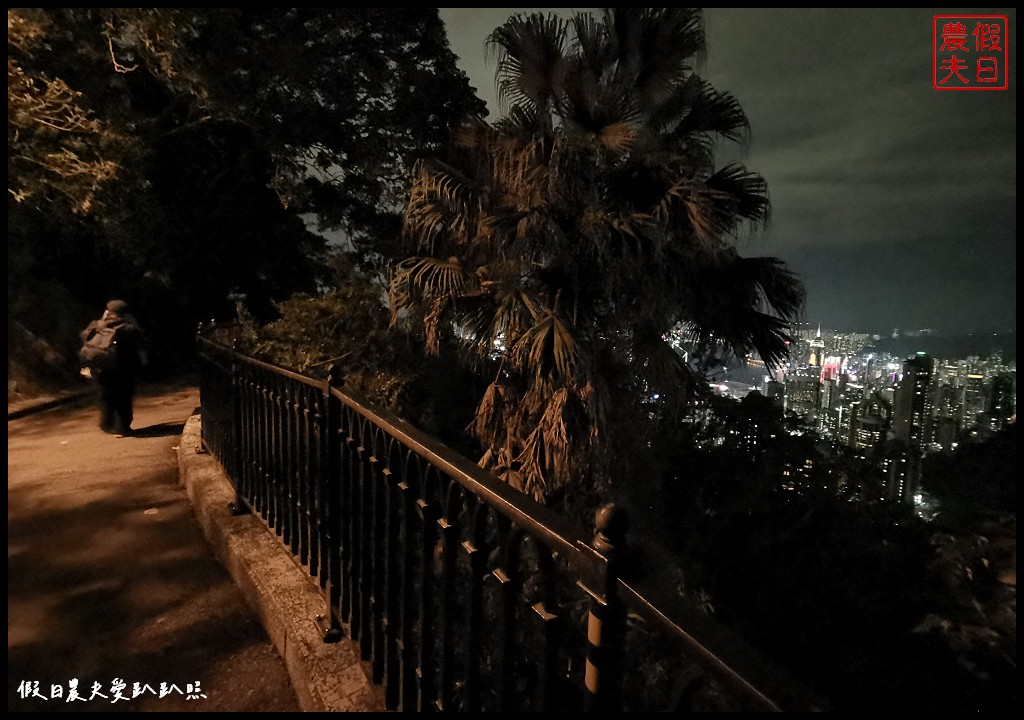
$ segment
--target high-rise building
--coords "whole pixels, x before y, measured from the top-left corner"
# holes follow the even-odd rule
[[[933,419],[932,432],[932,442],[938,445],[945,450],[951,450],[956,443],[959,431],[958,423],[956,419],[946,416],[938,416]]]
[[[931,388],[934,371],[934,360],[921,352],[916,357],[908,359],[904,362],[903,376],[896,390],[894,401],[894,431],[896,439],[906,443],[910,446],[923,447],[928,437],[927,433],[932,413],[933,402]]]
[[[869,395],[856,405],[853,412],[851,412],[850,427],[851,446],[858,450],[862,450],[880,446],[887,438],[892,418],[892,407],[881,394],[876,392]]]
[[[931,429],[928,439],[928,443],[937,443],[947,450],[951,449],[960,428],[963,409],[964,388],[951,383],[937,386],[935,390],[935,396]]]
[[[1010,423],[1011,418],[1015,416],[1015,381],[1012,375],[1002,373],[993,377],[989,397],[987,416],[989,429],[995,432],[1004,428]]]
[[[793,412],[813,428],[819,428],[819,414],[822,402],[822,385],[820,377],[820,368],[814,367],[807,367],[799,369],[787,376],[786,383],[786,398],[785,405],[788,410]]]
[[[931,423],[933,395],[931,386],[934,373],[934,360],[922,352],[904,362],[903,376],[896,390],[893,407],[893,427],[895,439],[907,448],[906,464],[907,474],[900,493],[900,499],[911,503],[920,486],[921,466],[925,446],[929,439]]]
[[[941,364],[941,379],[943,385],[951,385],[955,387],[961,386],[961,369],[959,363],[947,360]]]
[[[843,358],[836,356],[829,356],[824,358],[821,364],[822,368],[822,379],[824,383],[834,379],[838,379],[839,375],[843,372]]]
[[[965,428],[971,428],[977,425],[980,415],[985,409],[985,400],[984,375],[976,372],[968,372],[965,377],[964,392],[961,421],[961,426]]]
[[[770,377],[766,377],[761,394],[770,399],[779,406],[783,406],[785,398],[785,387],[782,383],[775,380]]]
[[[911,480],[909,457],[910,453],[905,445],[897,444],[889,448],[882,459],[881,465],[886,479],[886,499],[895,502],[912,503],[915,491],[914,484]]]
[[[854,448],[854,426],[855,418],[861,413],[861,405],[864,395],[865,389],[862,384],[850,381],[848,375],[842,375],[840,379],[838,434],[843,444]]]
[[[819,324],[815,338],[810,343],[810,351],[808,363],[809,366],[819,368],[822,366],[824,359],[824,342],[821,336],[821,329]]]
[[[821,394],[821,405],[819,413],[819,428],[822,435],[842,444],[844,440],[839,437],[839,420],[841,411],[840,398],[840,377],[833,377],[823,379]]]

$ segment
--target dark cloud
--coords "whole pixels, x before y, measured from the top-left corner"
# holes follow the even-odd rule
[[[738,160],[767,178],[774,209],[768,231],[740,240],[745,253],[778,255],[803,277],[808,287],[807,319],[832,327],[871,331],[905,327],[930,327],[953,331],[1016,331],[1016,200],[1015,9],[808,9],[707,9],[708,56],[697,70],[718,89],[729,91],[741,102],[751,123],[751,139],[744,148],[721,148],[722,163]],[[932,88],[932,21],[934,14],[1000,14],[1009,16],[1010,87],[1009,91],[941,92]],[[484,65],[483,39],[512,13],[534,9],[441,9],[455,50],[493,113],[493,63]]]

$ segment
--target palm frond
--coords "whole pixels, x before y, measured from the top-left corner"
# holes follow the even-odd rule
[[[479,117],[472,117],[452,131],[452,143],[457,147],[470,150],[480,154],[485,155],[495,140],[501,134],[496,127]]]
[[[506,411],[506,389],[502,384],[495,382],[488,386],[477,408],[473,421],[468,429],[480,440],[491,445],[501,445],[508,428],[505,421]]]
[[[691,142],[694,137],[714,134],[736,142],[744,141],[749,132],[749,122],[740,104],[732,94],[715,90],[710,84],[696,76],[691,76],[684,94],[673,98],[673,104],[684,98],[687,102],[686,113],[667,137],[670,142],[679,143]]]
[[[501,148],[494,156],[494,170],[498,181],[496,189],[500,192],[504,202],[518,211],[525,212],[546,202],[551,171],[547,160],[549,152],[549,143],[544,138],[535,136],[531,141]]]
[[[675,85],[663,100],[646,108],[645,121],[648,131],[659,139],[659,145],[663,138],[672,132],[686,116],[694,102],[695,92],[694,86],[700,80],[695,76],[691,76],[686,80]]]
[[[794,274],[787,269],[783,261],[773,257],[756,257],[752,258],[739,258],[734,266],[731,274],[735,277],[737,284],[746,284],[756,286],[764,306],[771,309],[779,316],[790,321],[795,320],[803,310],[806,295],[804,287]]]
[[[472,349],[477,356],[484,359],[507,354],[510,345],[526,331],[539,316],[538,302],[530,297],[512,263],[503,263],[512,267],[494,277],[491,272],[492,268],[481,268],[481,295],[474,301],[463,305],[463,316],[465,324],[465,344]]]
[[[707,188],[717,197],[721,197],[724,201],[719,204],[718,211],[726,217],[741,218],[754,223],[767,223],[770,213],[770,201],[768,196],[767,183],[761,175],[747,170],[738,164],[731,164],[717,171],[705,181]]]
[[[533,429],[523,442],[522,450],[515,459],[524,489],[542,501],[549,492],[556,490],[582,469],[576,460],[577,444],[586,444],[591,430],[587,412],[583,408],[576,393],[569,388],[563,387],[555,391],[546,401]]]
[[[468,177],[450,167],[439,163],[421,164],[417,168],[403,218],[403,228],[406,235],[416,238],[421,249],[433,250],[438,238],[451,238],[457,242],[465,242],[474,235],[475,223],[482,209],[477,187]]]
[[[707,348],[716,347],[726,350],[736,357],[743,359],[755,352],[770,370],[779,369],[789,358],[789,344],[792,340],[789,330],[789,323],[781,318],[756,310],[747,305],[736,303],[730,306],[717,307],[715,313],[705,313],[690,323],[690,334],[694,342]]]
[[[701,9],[688,8],[615,8],[605,10],[604,15],[617,55],[617,83],[632,88],[641,104],[657,103],[669,95],[674,85],[691,70],[691,63],[703,61],[706,45]]]
[[[717,242],[730,233],[736,225],[736,219],[729,211],[732,204],[728,195],[724,193],[717,193],[698,179],[685,186],[685,192],[682,196],[689,222],[698,237],[707,245]]]
[[[791,338],[789,330],[789,324],[784,320],[768,314],[757,311],[750,311],[747,331],[740,346],[745,351],[754,350],[770,370],[780,369],[789,358]]]
[[[574,56],[571,61],[571,66],[557,110],[565,133],[572,135],[582,135],[596,140],[604,149],[619,153],[623,152],[631,146],[642,114],[632,93],[623,91],[607,81],[600,68],[590,68],[582,57]],[[607,144],[605,139],[615,138],[617,143]]]
[[[542,130],[537,110],[532,108],[514,104],[509,110],[505,116],[495,121],[493,128],[506,137],[525,140],[534,136]]]
[[[451,300],[461,296],[476,294],[480,291],[480,284],[477,276],[463,268],[458,258],[450,257],[447,261],[429,257],[414,257],[401,262],[391,270],[389,285],[389,302],[391,306],[391,324],[395,324],[401,311],[410,308],[422,301],[433,303],[439,299]],[[433,308],[432,312],[438,313],[441,311]]]
[[[668,402],[676,406],[682,406],[700,391],[700,385],[686,362],[655,329],[634,333],[632,352],[638,372],[651,396],[657,394],[662,403]]]
[[[623,121],[617,122],[605,125],[601,128],[596,137],[599,144],[607,150],[616,153],[627,153],[633,144],[636,136],[634,128],[629,122]]]
[[[547,383],[569,379],[574,375],[578,358],[577,345],[568,327],[548,309],[538,321],[517,339],[511,350],[511,357],[517,368],[526,373],[534,376],[537,381]]]
[[[737,165],[729,165],[704,180],[684,175],[669,186],[655,208],[654,214],[663,224],[672,221],[679,209],[683,210],[690,225],[701,242],[708,246],[720,242],[734,233],[743,221],[766,221],[770,205],[767,195],[767,185],[760,175],[749,172]]]
[[[667,187],[651,213],[661,225],[666,226],[678,223],[684,223],[693,230],[694,237],[707,249],[720,244],[722,240],[735,227],[735,222],[725,211],[729,206],[729,197],[723,193],[716,193],[698,178],[685,174]]]
[[[425,345],[426,352],[430,355],[438,355],[440,350],[440,329],[442,316],[449,302],[449,298],[445,296],[435,298],[430,304],[429,311],[424,315]]]
[[[654,218],[647,213],[635,212],[608,212],[594,208],[585,212],[579,221],[583,236],[591,241],[594,251],[600,256],[612,249],[629,252],[638,253],[643,246],[657,251],[661,248],[657,233],[652,233]]]
[[[478,289],[479,283],[477,276],[463,267],[458,257],[451,257],[446,260],[428,257],[413,260],[408,266],[409,282],[422,291],[425,297],[457,297]]]
[[[568,23],[554,14],[533,13],[513,15],[487,38],[488,50],[497,54],[496,89],[500,103],[506,108],[515,105],[544,114],[549,113],[554,100],[561,92],[567,67],[565,53]]]
[[[614,58],[611,47],[608,42],[608,26],[589,13],[576,13],[570,21],[573,32],[570,47],[570,55],[577,60],[580,69],[587,71],[597,77],[601,77],[613,66]]]
[[[533,480],[533,484],[545,490],[552,483],[544,482],[546,478],[564,482],[570,474],[570,437],[576,434],[568,428],[573,422],[570,404],[570,394],[567,388],[561,388],[551,397],[535,429],[527,439],[526,446],[520,459],[520,466],[524,473]]]

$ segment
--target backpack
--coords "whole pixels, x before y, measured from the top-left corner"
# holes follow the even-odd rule
[[[80,350],[79,357],[83,366],[95,370],[106,370],[115,369],[119,362],[119,350],[117,342],[117,326],[98,325],[90,334]]]

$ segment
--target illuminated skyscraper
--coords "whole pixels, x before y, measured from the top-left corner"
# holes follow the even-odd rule
[[[979,416],[985,409],[984,375],[976,372],[971,372],[966,375],[964,387],[964,395],[962,411],[962,421],[961,426],[965,428],[972,428],[977,424]]]
[[[810,352],[808,365],[812,367],[821,367],[824,359],[824,342],[821,337],[820,323],[816,335],[810,344]]]
[[[895,488],[890,487],[890,497],[911,503],[920,486],[921,463],[925,446],[929,438],[933,395],[931,385],[934,372],[934,360],[923,353],[904,361],[903,376],[895,394],[893,412],[893,427],[895,438],[907,448],[906,477],[900,484],[898,495],[894,492]]]
[[[819,368],[808,367],[799,369],[788,376],[786,380],[785,390],[786,394],[786,409],[793,412],[804,420],[807,424],[816,429],[819,425],[819,414],[822,403],[822,386]]]
[[[891,421],[892,407],[877,391],[866,397],[851,408],[850,425],[850,445],[859,450],[863,450],[879,446],[886,440]]]
[[[934,370],[934,360],[920,352],[916,357],[906,360],[904,364],[903,375],[895,394],[894,403],[894,431],[896,439],[901,441],[912,447],[922,448],[927,441],[927,432],[932,414],[933,398],[931,386]]]
[[[1014,377],[1008,374],[1000,374],[993,377],[989,397],[987,417],[990,430],[997,431],[1006,427],[1009,423],[1011,418],[1015,416],[1015,393],[1014,388],[1015,384]]]
[[[959,431],[963,408],[964,388],[950,383],[936,387],[934,413],[929,441],[940,445],[947,450],[951,449],[952,445],[955,441]]]

